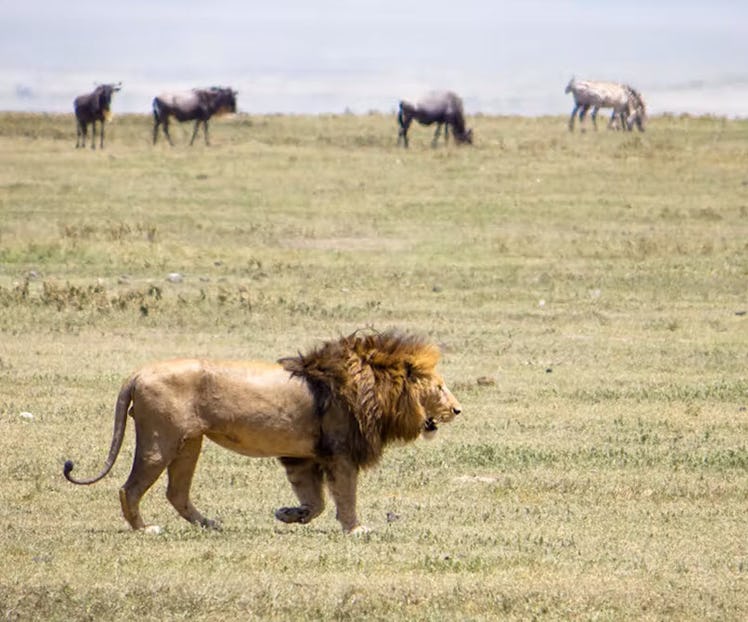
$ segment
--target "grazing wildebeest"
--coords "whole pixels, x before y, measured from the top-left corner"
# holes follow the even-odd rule
[[[190,143],[192,145],[197,135],[200,123],[203,124],[206,145],[209,145],[208,128],[208,122],[211,117],[216,114],[236,112],[236,92],[230,88],[218,87],[214,87],[207,89],[194,89],[184,92],[176,92],[162,93],[153,100],[154,127],[153,132],[153,144],[156,144],[159,124],[163,126],[163,131],[169,143],[173,145],[168,129],[169,119],[172,115],[180,122],[195,120],[194,130]]]
[[[91,148],[95,150],[95,127],[96,121],[100,121],[100,148],[104,147],[104,129],[105,121],[111,117],[110,107],[112,94],[120,90],[121,82],[117,84],[106,84],[98,85],[93,92],[76,97],[74,101],[74,107],[76,118],[76,125],[77,135],[76,148],[85,147],[88,123],[92,124],[92,133]]]
[[[641,94],[629,85],[610,82],[577,80],[573,77],[565,89],[565,93],[573,93],[575,105],[569,121],[569,129],[573,132],[575,116],[579,113],[580,124],[583,123],[587,111],[592,108],[591,116],[594,128],[597,129],[596,117],[600,108],[612,108],[611,118],[608,124],[609,129],[620,119],[621,128],[631,131],[635,122],[640,131],[644,131],[644,121],[646,117],[646,108]]]
[[[443,124],[445,128],[445,144],[448,140],[449,127],[452,126],[454,137],[457,143],[467,143],[472,144],[472,129],[466,129],[462,99],[453,92],[445,91],[430,93],[414,105],[406,101],[399,102],[398,122],[399,126],[398,143],[402,140],[404,147],[408,147],[407,133],[413,119],[426,126],[436,123],[437,127],[431,144],[435,147]]]

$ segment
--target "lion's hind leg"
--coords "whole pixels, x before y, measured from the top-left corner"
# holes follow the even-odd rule
[[[161,529],[157,526],[147,526],[140,513],[139,505],[142,498],[156,481],[177,454],[178,448],[176,443],[164,440],[174,436],[157,430],[148,422],[144,422],[135,418],[136,436],[136,447],[131,470],[127,480],[119,492],[123,515],[133,529],[159,533]]]
[[[168,484],[166,494],[168,500],[183,518],[194,524],[213,529],[220,529],[220,525],[215,521],[204,517],[194,506],[189,498],[192,481],[200,453],[202,442],[202,436],[184,440],[176,456],[168,466]]]
[[[322,512],[324,508],[323,485],[324,474],[321,466],[311,459],[281,458],[281,462],[285,467],[287,476],[300,503],[299,507],[285,507],[277,509],[274,516],[279,520],[286,523],[308,523]]]
[[[126,482],[120,490],[119,495],[123,514],[133,530],[145,530],[147,527],[140,513],[139,505],[143,496],[163,472],[168,463],[159,456],[155,458],[151,456],[147,460],[141,447],[136,447],[132,470]]]

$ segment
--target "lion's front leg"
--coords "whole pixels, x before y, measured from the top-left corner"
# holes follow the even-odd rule
[[[357,481],[358,477],[358,467],[345,457],[337,457],[326,465],[327,484],[336,505],[336,516],[345,532],[353,534],[362,533],[368,531],[364,526],[360,525],[357,517],[356,506]]]
[[[285,466],[287,476],[300,503],[299,507],[285,507],[277,509],[274,516],[279,520],[286,523],[308,523],[322,512],[324,508],[323,485],[323,472],[319,464],[310,459],[286,458],[280,458],[281,463]]]

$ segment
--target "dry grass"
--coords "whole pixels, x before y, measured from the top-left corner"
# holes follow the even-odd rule
[[[476,147],[430,149],[431,130],[414,126],[410,151],[396,149],[394,119],[380,116],[262,117],[222,119],[211,125],[213,147],[187,147],[189,127],[173,132],[179,146],[151,145],[147,117],[119,116],[108,131],[105,151],[75,150],[72,117],[4,114],[0,116],[0,435],[0,526],[0,614],[5,620],[350,619],[744,619],[748,617],[746,491],[748,487],[748,298],[748,122],[706,118],[656,117],[646,134],[567,133],[564,119],[473,118]],[[464,406],[464,417],[441,431],[438,441],[390,449],[380,468],[362,476],[359,511],[374,533],[358,540],[341,535],[331,509],[308,527],[275,523],[272,510],[293,500],[280,466],[269,460],[248,460],[206,444],[194,487],[196,504],[225,524],[222,533],[203,532],[184,523],[167,504],[162,481],[144,498],[144,515],[166,528],[158,538],[129,532],[119,512],[117,490],[127,475],[134,440],[130,429],[113,475],[94,487],[74,488],[60,475],[64,458],[74,458],[82,475],[99,470],[109,444],[114,397],[125,374],[149,359],[182,355],[273,359],[365,325],[406,327],[429,334],[444,347],[442,371]]]

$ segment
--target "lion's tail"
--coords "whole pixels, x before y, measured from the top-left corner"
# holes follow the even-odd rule
[[[123,441],[126,424],[127,411],[132,400],[132,393],[135,382],[135,377],[132,377],[124,384],[119,393],[115,409],[114,426],[113,435],[108,456],[101,472],[95,477],[88,479],[76,479],[70,475],[74,467],[74,463],[70,460],[65,461],[63,471],[65,478],[72,483],[82,485],[89,485],[97,482],[103,478],[109,473],[117,458]]]

